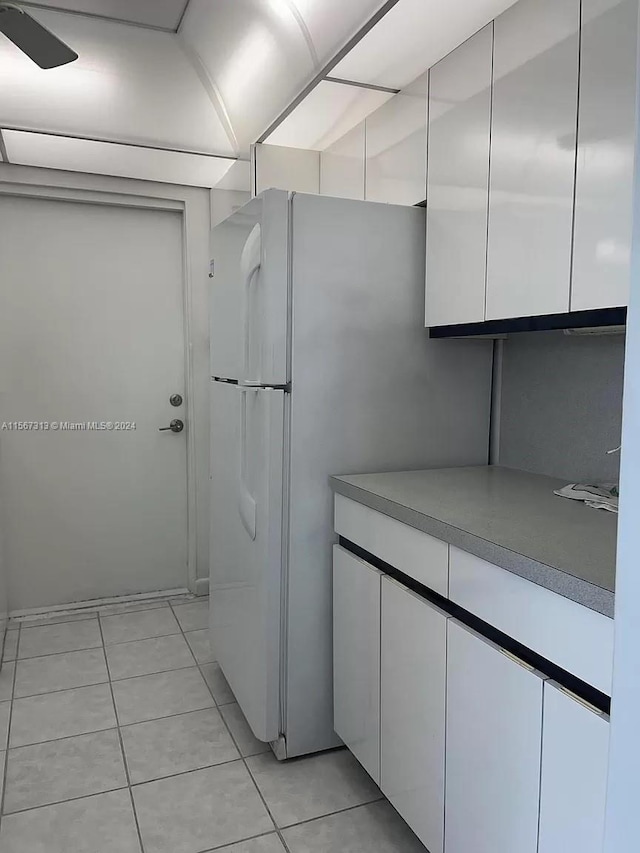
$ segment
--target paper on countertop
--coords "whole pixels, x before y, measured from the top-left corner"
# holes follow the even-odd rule
[[[614,484],[603,484],[599,485],[589,484],[569,484],[561,489],[553,491],[555,495],[569,499],[581,501],[591,508],[602,509],[611,512],[618,513],[619,497],[618,485]]]

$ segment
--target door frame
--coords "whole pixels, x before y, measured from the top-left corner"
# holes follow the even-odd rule
[[[194,338],[196,334],[197,312],[194,305],[194,286],[197,275],[205,276],[209,266],[210,192],[203,189],[135,180],[18,166],[0,163],[0,197],[17,197],[173,212],[182,215],[183,271],[182,281],[186,412],[189,428],[186,432],[187,452],[187,585],[190,593],[205,592],[208,584],[208,464],[205,469],[207,485],[198,482],[199,456],[197,442],[199,417],[202,410],[208,412],[208,399],[198,401]],[[204,436],[208,454],[208,428]],[[206,371],[208,375],[208,352],[206,352]]]

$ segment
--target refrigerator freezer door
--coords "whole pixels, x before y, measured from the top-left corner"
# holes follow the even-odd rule
[[[269,190],[246,205],[212,231],[211,255],[213,263],[213,277],[211,283],[211,376],[266,385],[282,385],[288,382],[287,349],[289,272],[288,265],[289,198],[286,192]]]
[[[280,642],[282,554],[284,419],[285,395],[282,390],[245,388],[215,381],[211,383],[211,623],[212,639],[219,663],[256,737],[265,742],[277,739],[280,733]]]

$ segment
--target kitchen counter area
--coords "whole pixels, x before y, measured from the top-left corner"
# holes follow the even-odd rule
[[[568,481],[498,466],[479,466],[418,471],[331,477],[331,485],[335,492],[513,573],[613,619],[614,604],[617,514],[586,507],[583,503],[556,496],[553,491],[566,485]]]
[[[333,570],[334,725],[336,731],[429,851],[455,853],[471,850],[552,853],[574,848],[574,830],[589,802],[589,824],[581,850],[599,851],[604,826],[614,639],[614,597],[617,516],[553,494],[568,481],[496,465],[335,477]]]

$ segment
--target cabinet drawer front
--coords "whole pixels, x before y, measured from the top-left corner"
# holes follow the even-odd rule
[[[379,732],[380,728],[380,572],[336,545],[333,556],[333,589],[334,689],[334,729],[372,778],[379,784],[380,770]]]
[[[450,558],[450,599],[470,612],[543,657],[609,696],[611,692],[613,645],[613,620],[468,553],[452,547]]]
[[[446,649],[447,615],[388,577],[383,577],[382,584],[381,722],[381,786],[384,793],[431,853],[442,853],[444,832]]]
[[[335,529],[338,534],[364,549],[421,584],[446,597],[448,593],[448,570],[449,548],[448,544],[340,495],[335,496]]]

